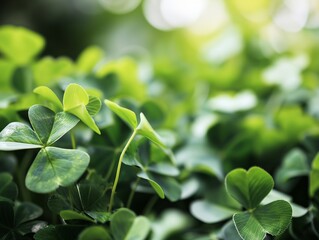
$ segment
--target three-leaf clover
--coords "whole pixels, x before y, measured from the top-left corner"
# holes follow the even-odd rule
[[[261,240],[265,238],[266,234],[269,234],[275,236],[282,234],[286,230],[290,223],[292,215],[292,210],[291,206],[287,201],[281,200],[274,201],[265,205],[260,205],[261,201],[267,196],[274,186],[274,182],[271,176],[264,170],[258,167],[252,167],[247,171],[244,169],[236,169],[227,174],[225,181],[227,192],[243,206],[247,211],[236,213],[233,216],[233,221],[238,232],[242,239],[248,239]]]
[[[83,174],[89,163],[89,155],[83,151],[64,149],[51,146],[75,126],[80,120],[68,112],[60,112],[56,114],[49,109],[40,105],[34,105],[29,109],[28,114],[31,125],[33,129],[26,124],[15,122],[8,124],[0,133],[0,150],[8,151],[15,150],[41,148],[27,173],[25,181],[27,188],[34,192],[43,193],[47,193],[56,189],[60,186],[67,186],[73,183]]]

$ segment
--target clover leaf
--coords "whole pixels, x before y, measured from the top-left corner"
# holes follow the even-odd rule
[[[73,128],[80,120],[74,116],[66,112],[60,112],[56,114],[51,110],[40,105],[34,105],[29,110],[28,114],[33,130],[28,125],[20,123],[11,123],[0,132],[0,150],[15,150],[35,148],[41,148],[30,168],[25,179],[27,188],[35,192],[42,193],[50,192],[56,189],[60,186],[66,186],[76,181],[82,175],[89,163],[89,156],[84,152],[77,150],[71,150],[53,147],[50,146]]]
[[[34,93],[39,95],[53,104],[54,108],[58,111],[63,111],[67,113],[70,113],[78,118],[90,128],[97,133],[100,134],[100,131],[92,117],[94,115],[99,111],[101,107],[101,103],[98,98],[93,96],[89,96],[84,88],[77,84],[69,84],[66,89],[64,93],[63,100],[63,105],[54,92],[50,88],[43,86],[34,89]]]
[[[42,209],[36,205],[31,203],[26,202],[14,204],[10,203],[11,202],[1,200],[0,203],[0,239],[22,239],[26,234],[33,233],[45,226],[46,224],[45,222],[36,220],[35,219],[42,215]]]
[[[262,200],[266,197],[273,187],[274,183],[272,178],[267,172],[260,168],[256,167],[252,167],[247,171],[243,169],[237,169],[228,173],[225,180],[226,188],[229,194],[240,203],[247,209],[253,209],[259,205]]]
[[[0,52],[9,59],[13,62],[18,65],[24,65],[28,63],[43,49],[45,42],[41,36],[36,33],[21,27],[12,26],[4,26],[0,28]]]
[[[150,230],[150,226],[151,226],[149,221],[146,217],[142,216],[136,216],[135,213],[128,209],[122,208],[121,208],[112,215],[111,220],[111,226],[110,224],[112,234],[115,240],[145,240]]]
[[[246,211],[233,214],[233,221],[238,232],[242,239],[248,239],[263,240],[267,233],[276,236],[281,234],[286,230],[290,223],[292,215],[292,207],[287,201],[281,200],[274,201],[264,205],[260,205],[261,201],[267,196],[272,189],[274,184],[272,177],[264,170],[258,167],[252,167],[247,171],[243,169],[236,169],[227,174],[225,182],[227,192],[243,206],[248,210]]]
[[[122,107],[112,101],[106,100],[104,102],[110,109],[113,112],[125,122],[134,130],[139,134],[147,138],[159,146],[164,148],[165,146],[162,139],[161,138],[155,131],[149,123],[143,113],[140,114],[140,121],[138,125],[137,123],[137,119],[136,114],[132,111],[126,108]]]
[[[12,181],[13,179],[13,177],[8,173],[0,173],[0,200],[3,199],[8,199],[12,201],[13,201],[17,198],[18,194],[18,189],[16,184]]]

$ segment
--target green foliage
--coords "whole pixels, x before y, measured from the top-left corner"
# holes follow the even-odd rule
[[[131,211],[128,209],[122,208],[117,211],[117,212],[113,214],[111,220],[111,224],[110,226],[115,240],[124,240],[122,239],[129,240],[142,240],[146,238],[150,230],[150,224],[147,218],[142,216],[135,217],[137,216]]]
[[[256,35],[251,32],[258,30],[251,25],[254,11],[262,11],[270,5],[265,1],[253,4],[229,0],[225,5],[238,24],[236,29],[225,29],[212,38],[204,37],[200,40],[183,30],[172,33],[178,40],[178,45],[170,34],[158,43],[158,31],[148,35],[152,40],[152,51],[148,52],[139,48],[107,51],[97,46],[89,46],[76,58],[43,56],[37,57],[44,48],[44,39],[36,33],[20,27],[8,26],[0,27],[0,129],[0,239],[36,239],[40,240],[89,239],[123,240],[212,239],[315,239],[319,238],[318,142],[319,138],[318,117],[318,99],[316,51],[310,51],[306,40],[302,56],[288,41],[286,48],[276,40],[263,39],[269,32]],[[293,81],[300,81],[298,85],[292,87]],[[206,42],[205,47],[197,46],[202,42]],[[45,209],[43,217],[41,207]]]
[[[264,170],[258,167],[252,167],[247,171],[243,169],[236,169],[227,174],[225,181],[227,192],[243,206],[247,211],[233,214],[233,221],[238,232],[242,239],[264,239],[267,233],[268,234],[275,236],[282,234],[286,229],[290,223],[292,215],[292,210],[291,206],[288,202],[281,200],[274,201],[265,205],[260,206],[261,201],[267,196],[274,186],[273,178]],[[273,219],[277,219],[274,223]]]
[[[9,26],[3,26],[0,30],[0,49],[1,53],[13,62],[18,65],[24,65],[28,63],[41,51],[44,46],[44,39],[39,35],[31,31],[21,27]]]

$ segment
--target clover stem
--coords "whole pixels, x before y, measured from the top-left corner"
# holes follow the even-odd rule
[[[20,189],[19,187],[19,189],[21,193],[22,199],[25,201],[31,201],[31,196],[30,192],[26,189],[25,184],[25,177],[28,169],[30,165],[30,162],[34,153],[34,151],[30,150],[28,151],[27,151],[23,158],[21,162],[21,164],[17,172],[17,177]]]
[[[72,146],[73,149],[76,149],[76,142],[74,133],[71,129],[70,133]]]
[[[111,212],[115,194],[116,192],[116,188],[118,184],[121,168],[122,162],[125,154],[130,144],[134,138],[137,133],[137,131],[135,128],[132,134],[128,140],[122,152],[121,153],[118,164],[115,178],[112,189],[110,200],[109,208],[109,212]]]
[[[149,201],[143,211],[143,215],[148,215],[158,200],[159,199],[157,195],[154,195]]]
[[[127,208],[130,208],[131,206],[132,201],[134,197],[136,190],[140,180],[140,178],[138,177],[135,182],[133,186],[132,185],[132,189],[129,196],[127,203]]]

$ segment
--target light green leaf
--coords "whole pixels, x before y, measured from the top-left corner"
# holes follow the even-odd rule
[[[118,210],[118,211],[114,213],[111,219],[111,229],[113,236],[116,240],[145,240],[150,230],[150,223],[146,217],[142,216],[136,217],[135,213],[131,211],[128,209],[123,208]]]
[[[152,172],[168,176],[172,176],[174,177],[178,176],[180,172],[178,168],[171,164],[167,163],[151,163],[147,168],[147,170]]]
[[[61,102],[54,92],[49,88],[45,86],[40,86],[33,90],[33,92],[39,95],[45,99],[49,101],[60,111],[64,110]]]
[[[228,173],[225,179],[226,189],[229,194],[235,199],[239,202],[247,209],[252,209],[258,206],[260,203],[268,194],[272,189],[274,185],[274,182],[271,176],[267,172],[262,169],[258,167],[252,167],[247,171],[244,169],[236,169]]]
[[[165,145],[161,139],[161,138],[155,131],[149,123],[143,113],[141,113],[140,116],[140,122],[136,129],[137,129],[137,133],[147,138],[159,146],[165,148]]]
[[[21,27],[11,26],[4,26],[0,28],[0,52],[15,63],[19,65],[24,65],[30,62],[43,48],[45,43],[43,38],[38,34],[26,29]]]
[[[27,188],[34,192],[41,193],[48,193],[55,190],[60,186],[67,186],[75,182],[83,173],[86,169],[89,163],[89,155],[84,152],[77,150],[71,150],[52,147],[47,147],[40,150],[29,170],[26,177],[26,184]]]
[[[93,227],[89,227],[82,231],[80,235],[79,236],[79,240],[112,240],[112,239],[108,232],[104,227],[100,226],[91,226]]]
[[[51,84],[55,81],[62,77],[66,76],[72,73],[74,69],[73,63],[69,58],[63,57],[62,57],[55,59],[51,57],[45,57],[39,61],[34,65],[33,70],[34,78],[37,85],[46,85]]]
[[[113,112],[125,122],[133,129],[135,129],[137,126],[137,121],[136,116],[134,112],[126,108],[122,107],[112,101],[106,100],[104,102],[111,111]]]
[[[25,124],[20,123],[16,122],[15,122],[8,124],[0,133],[0,150],[10,151],[13,150],[27,149],[38,148],[42,145],[40,141],[35,133],[30,127]]]
[[[15,142],[1,142],[0,140],[0,150],[5,151],[12,151],[17,150],[30,149],[41,148],[42,146],[43,145],[30,144]]]
[[[232,209],[228,207],[220,205],[204,200],[200,200],[193,202],[191,205],[190,212],[191,210],[192,215],[201,221],[207,223],[214,223],[222,221],[231,218],[234,213],[238,211],[238,209]]]
[[[237,230],[241,237],[245,240],[252,240],[250,239],[259,240],[263,240],[267,233],[273,236],[277,236],[281,234],[286,230],[290,223],[292,214],[292,210],[290,205],[287,201],[279,200],[266,205],[257,207],[253,212],[246,212],[234,214],[233,219],[235,225]]]
[[[165,197],[164,191],[163,190],[160,185],[153,180],[149,178],[149,177],[146,173],[142,172],[140,173],[138,173],[137,176],[148,181],[152,187],[158,195],[160,198],[164,199]]]
[[[94,96],[91,96],[90,94],[89,98],[89,102],[86,107],[88,111],[89,115],[93,116],[97,114],[100,111],[101,107],[101,102],[99,98]]]
[[[97,63],[102,59],[104,54],[102,49],[98,47],[94,46],[90,46],[84,50],[78,58],[77,61],[77,66],[78,70],[84,73],[88,73],[92,72]]]
[[[136,217],[130,229],[125,238],[125,240],[141,240],[146,239],[147,236],[151,228],[150,222],[149,221],[146,217],[142,216],[137,216],[139,217]]]
[[[312,163],[312,168],[310,174],[310,184],[309,189],[310,195],[312,198],[315,194],[315,193],[319,188],[319,152],[315,157]]]
[[[292,197],[281,192],[277,191],[273,189],[263,200],[260,204],[265,205],[278,200],[283,200],[289,202],[292,208],[292,216],[295,218],[300,217],[304,215],[308,212],[308,209],[296,204],[292,203]]]
[[[100,67],[96,73],[97,78],[103,78],[111,75],[115,75],[118,82],[119,87],[117,93],[118,95],[125,96],[131,96],[135,99],[140,100],[144,100],[146,96],[146,88],[144,83],[139,79],[138,74],[138,66],[136,62],[131,58],[123,58],[121,59],[107,62],[104,66]]]
[[[94,131],[100,135],[100,131],[93,119],[90,115],[86,107],[89,103],[89,96],[85,90],[84,88],[77,84],[69,84],[65,91],[63,99],[63,103],[64,111],[71,113],[77,117],[84,123]],[[97,105],[97,101],[96,101],[93,96],[92,101],[92,103],[91,110],[96,111]]]
[[[94,131],[99,134],[101,133],[95,122],[88,112],[85,106],[84,105],[80,105],[76,107],[69,110],[67,111],[70,113],[76,116],[84,123]]]
[[[60,212],[60,216],[65,220],[82,220],[92,222],[94,222],[94,220],[85,215],[81,213],[76,212],[72,210],[64,210]]]
[[[77,84],[69,84],[66,89],[64,95],[63,99],[63,103],[64,111],[68,111],[81,105],[86,106],[89,102],[89,96],[85,90],[84,88]]]

